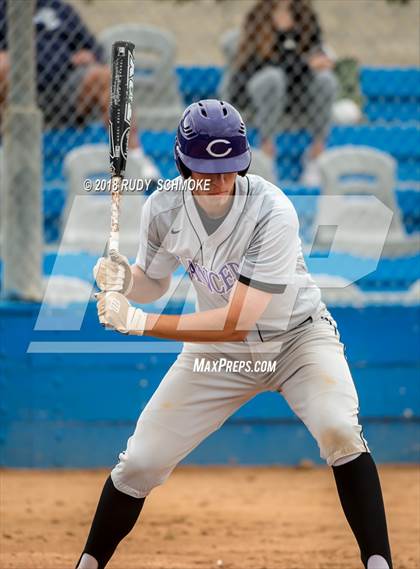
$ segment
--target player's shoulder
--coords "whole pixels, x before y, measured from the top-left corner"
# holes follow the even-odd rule
[[[267,213],[271,212],[274,215],[280,215],[285,219],[295,220],[297,217],[295,208],[292,202],[279,186],[275,185],[259,175],[247,174],[246,178],[248,182],[251,201],[258,200],[261,204],[262,212]]]
[[[280,187],[274,184],[262,177],[258,175],[252,174],[247,174],[246,177],[249,182],[249,193],[252,195],[257,195],[264,196],[266,200],[271,202],[274,204],[286,204],[290,201]]]
[[[164,217],[174,212],[177,213],[183,205],[182,177],[178,177],[173,180],[162,180],[160,185],[155,190],[147,199],[146,202],[147,209],[150,213],[151,218],[160,217]]]

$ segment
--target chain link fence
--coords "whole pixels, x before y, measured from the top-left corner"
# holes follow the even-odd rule
[[[395,172],[390,172],[392,198],[382,196],[394,209],[395,224],[391,257],[415,255],[420,224],[420,150],[418,125],[420,117],[420,76],[418,56],[418,3],[388,3],[384,0],[315,0],[200,0],[196,1],[154,0],[141,1],[53,0],[0,0],[0,117],[2,133],[2,212],[2,255],[6,266],[16,265],[21,250],[29,249],[33,267],[40,265],[36,193],[42,196],[43,233],[46,246],[58,247],[74,195],[82,193],[72,180],[92,177],[108,175],[107,133],[110,75],[110,47],[116,39],[131,39],[136,45],[135,126],[130,143],[131,176],[144,179],[173,178],[177,173],[173,158],[174,131],[185,105],[203,98],[224,98],[238,107],[245,117],[254,157],[251,171],[272,180],[293,198],[307,196],[310,200],[296,201],[304,238],[310,244],[317,221],[320,197],[326,190],[321,157],[332,148],[363,146],[386,153],[395,161]],[[27,123],[17,122],[13,114],[14,99],[26,93],[33,118]],[[12,253],[4,240],[15,225],[34,229],[35,238],[21,230]],[[71,242],[74,251],[89,251],[89,227],[78,227],[85,239]],[[400,278],[409,287],[419,276],[406,259]],[[32,168],[31,184],[9,174],[18,162],[20,170]],[[42,157],[38,157],[38,110],[42,117]],[[33,13],[24,31],[18,17],[30,8]],[[95,209],[90,209],[91,229],[95,243]],[[20,210],[26,207],[26,215],[15,220],[9,212]],[[36,163],[41,169],[41,184],[37,183]],[[36,272],[25,268],[28,281]],[[9,193],[13,206],[3,205]],[[146,187],[147,193],[154,189],[154,182]],[[16,146],[16,140],[26,141],[26,145]]]

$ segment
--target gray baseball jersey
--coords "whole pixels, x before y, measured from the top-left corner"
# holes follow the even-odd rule
[[[270,303],[245,341],[252,344],[272,340],[285,340],[287,332],[324,309],[319,289],[307,270],[302,253],[297,215],[292,203],[279,188],[256,175],[248,175],[244,177],[237,177],[233,202],[230,210],[218,228],[208,236],[198,211],[195,199],[190,191],[181,191],[182,179],[176,178],[173,191],[156,191],[147,201],[142,212],[140,244],[136,262],[151,278],[162,278],[169,275],[182,265],[188,274],[196,292],[197,310],[202,311],[223,307],[227,304],[231,290],[237,280],[253,287],[274,293]]]

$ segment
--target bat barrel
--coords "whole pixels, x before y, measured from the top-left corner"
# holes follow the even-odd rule
[[[112,249],[119,250],[119,221],[122,180],[125,172],[128,150],[128,142],[131,123],[134,82],[134,44],[126,41],[118,41],[113,44],[112,51],[112,73],[109,128],[110,156],[110,169],[112,178],[111,191],[112,204],[111,209],[111,227],[108,245],[108,251]]]
[[[133,93],[134,87],[134,44],[130,42],[125,42],[121,41],[113,43],[112,54],[112,73],[109,132],[110,148],[110,167],[112,176],[123,176],[125,172],[128,148],[128,142],[131,122]]]

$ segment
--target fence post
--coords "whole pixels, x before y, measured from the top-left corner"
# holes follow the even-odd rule
[[[43,250],[41,176],[42,164],[41,151],[42,117],[36,103],[36,58],[33,20],[35,0],[7,0],[7,37],[10,62],[8,97],[3,126],[3,154],[2,176],[3,180],[1,201],[2,219],[2,254],[4,263],[3,274],[3,297],[37,301],[42,297],[42,254]]]

